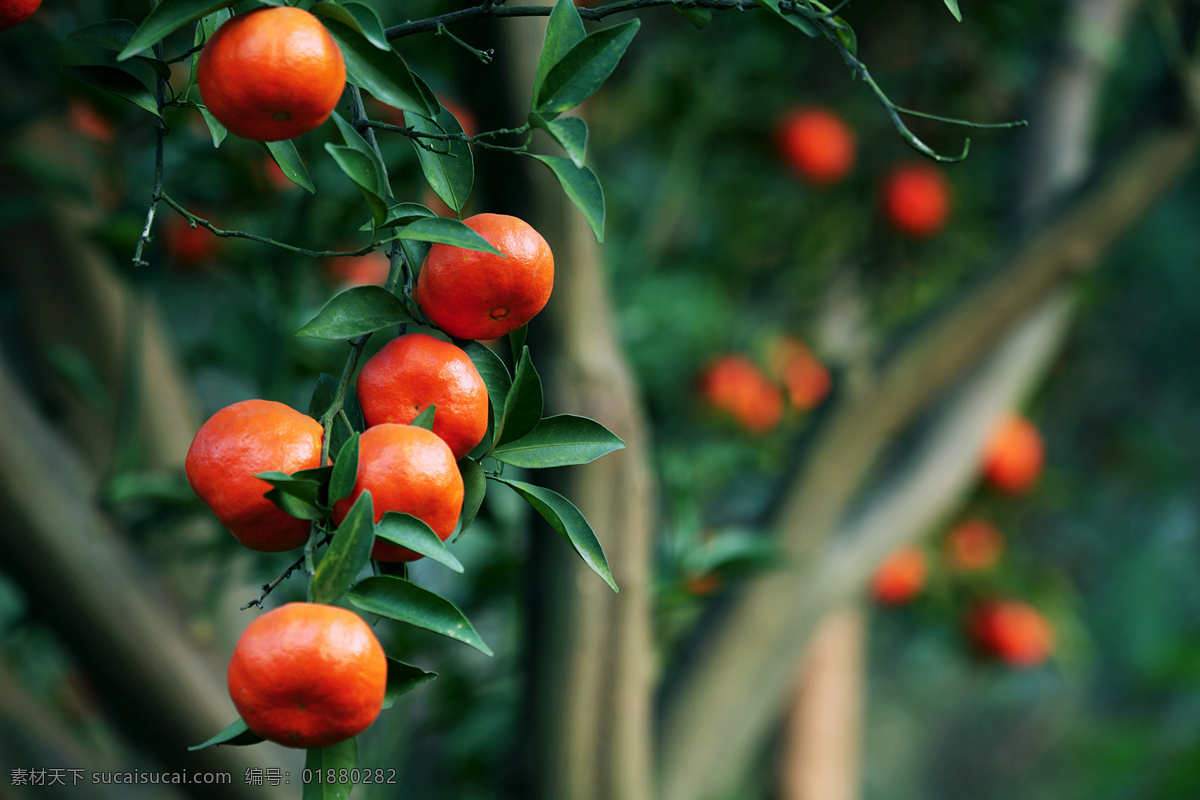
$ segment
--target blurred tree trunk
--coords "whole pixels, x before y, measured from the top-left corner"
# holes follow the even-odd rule
[[[241,780],[246,767],[285,766],[291,761],[277,753],[221,748],[190,755],[186,749],[219,731],[236,716],[225,693],[222,663],[192,641],[189,609],[208,601],[209,576],[239,572],[237,564],[212,558],[184,563],[178,556],[188,542],[209,541],[218,530],[199,517],[174,527],[153,568],[145,552],[135,553],[102,510],[102,480],[114,469],[158,468],[178,473],[197,425],[190,391],[153,304],[115,269],[109,258],[86,237],[100,216],[93,205],[56,198],[25,220],[21,236],[6,236],[0,256],[0,275],[22,298],[19,339],[8,353],[22,378],[0,362],[0,388],[7,414],[0,443],[0,502],[12,524],[0,530],[3,570],[29,594],[35,619],[50,628],[82,664],[96,692],[130,740],[173,768],[230,771],[236,782],[224,790],[227,796],[262,795],[262,789],[247,790]],[[42,121],[7,143],[37,163],[55,163],[77,175],[87,173],[71,140],[54,124]],[[224,583],[215,641],[231,642],[247,621],[233,617],[238,606],[258,590],[235,580]],[[16,172],[0,171],[0,187],[7,196],[38,196],[38,190]],[[158,585],[145,576],[157,568],[167,580]],[[46,406],[59,428],[46,423]]]
[[[189,753],[186,747],[203,742],[237,717],[224,689],[223,669],[213,653],[202,652],[187,640],[182,619],[170,611],[163,591],[145,578],[136,558],[94,505],[96,480],[64,441],[40,419],[4,364],[0,362],[0,405],[6,410],[6,425],[0,427],[0,505],[11,524],[0,526],[0,545],[6,572],[20,583],[37,615],[69,646],[92,680],[113,718],[139,743],[174,771],[197,770],[229,772],[235,780],[222,790],[230,797],[285,796],[284,787],[249,787],[241,780],[249,767],[283,766],[286,762],[276,751],[223,747]],[[211,795],[211,786],[185,787],[195,796]]]
[[[865,675],[866,615],[859,607],[846,606],[828,615],[815,633],[807,656],[802,663],[796,695],[785,720],[781,743],[780,800],[856,800],[859,792],[860,734]]]
[[[651,631],[651,550],[656,492],[648,458],[648,440],[632,374],[619,346],[598,244],[582,216],[567,200],[547,169],[530,161],[529,222],[546,237],[555,255],[555,290],[544,316],[550,358],[548,412],[581,414],[598,420],[623,439],[627,448],[588,465],[569,468],[556,477],[560,491],[575,503],[596,531],[621,592],[614,594],[551,530],[539,530],[531,572],[529,705],[530,738],[523,745],[533,797],[543,800],[652,800],[652,700],[655,675]],[[545,28],[545,18],[504,26],[511,58],[508,72],[514,103],[528,103]]]

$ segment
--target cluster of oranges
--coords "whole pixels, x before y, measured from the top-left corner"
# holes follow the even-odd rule
[[[782,421],[789,407],[794,411],[802,413],[811,410],[821,403],[830,391],[832,380],[828,370],[802,341],[790,336],[783,336],[775,341],[768,352],[766,369],[761,368],[753,359],[740,353],[727,353],[711,361],[701,373],[698,388],[705,403],[711,408],[730,417],[745,431],[755,434],[765,434],[776,428]]]
[[[326,510],[333,525],[339,525],[362,493],[370,491],[375,523],[388,512],[407,513],[425,522],[443,542],[458,525],[464,498],[464,483],[458,463],[484,439],[488,428],[489,398],[484,380],[466,352],[455,344],[425,333],[411,332],[393,338],[362,366],[355,385],[367,427],[358,438],[357,470],[352,490]],[[293,747],[320,747],[354,735],[370,724],[381,709],[387,664],[370,628],[353,612],[319,603],[292,603],[265,614],[249,626],[240,639],[229,667],[229,691],[246,725],[259,736]],[[318,421],[281,403],[250,398],[217,411],[197,432],[185,460],[186,476],[197,495],[241,544],[255,551],[278,552],[299,548],[310,540],[311,522],[287,515],[266,496],[272,486],[258,476],[265,472],[291,474],[322,467],[325,430]],[[431,247],[413,292],[418,308],[442,331],[458,339],[493,339],[525,325],[547,303],[553,284],[553,256],[543,237],[523,220],[504,215],[482,214],[464,221],[501,254],[477,252],[442,244]],[[413,561],[421,555],[377,537],[370,556],[378,561]],[[431,429],[409,424],[432,406],[434,410]]]
[[[798,176],[815,186],[828,187],[840,182],[852,169],[856,154],[856,137],[849,125],[838,115],[828,109],[817,107],[793,108],[783,114],[776,124],[776,143],[779,154]],[[942,170],[928,161],[912,161],[897,164],[883,176],[879,190],[879,202],[884,219],[898,234],[919,239],[931,237],[941,230],[950,216],[952,195],[950,184]]]
[[[964,629],[973,646],[984,655],[1017,666],[1033,666],[1043,663],[1053,652],[1055,637],[1052,625],[1038,609],[1023,600],[990,596],[970,605]],[[997,424],[989,437],[982,460],[982,472],[985,482],[995,490],[1007,494],[1018,494],[1031,488],[1040,476],[1044,455],[1040,434],[1030,421],[1019,415],[1009,414]],[[961,576],[986,573],[998,565],[1005,549],[1005,537],[992,523],[981,517],[970,517],[952,526],[942,541],[941,555],[950,572]],[[926,553],[920,546],[901,547],[888,555],[876,570],[871,583],[872,596],[882,605],[899,605],[910,602],[922,592],[928,581],[929,565]]]

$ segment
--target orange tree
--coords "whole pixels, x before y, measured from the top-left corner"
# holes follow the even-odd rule
[[[337,294],[298,332],[300,339],[328,341],[348,350],[341,367],[320,376],[306,408],[322,434],[316,467],[262,467],[243,477],[208,469],[213,482],[265,481],[247,493],[256,503],[263,498],[300,525],[305,550],[252,605],[257,605],[297,568],[307,577],[305,593],[316,604],[343,602],[487,649],[482,638],[452,604],[407,578],[405,568],[376,562],[360,581],[379,542],[461,568],[442,541],[453,535],[442,514],[432,523],[417,509],[384,508],[383,489],[366,488],[376,456],[372,443],[395,422],[370,425],[352,381],[369,337],[442,322],[422,304],[422,267],[436,250],[479,260],[500,246],[469,224],[431,211],[439,202],[460,218],[473,192],[475,156],[481,148],[509,152],[546,166],[599,239],[606,215],[598,178],[584,163],[588,127],[580,118],[562,115],[584,101],[612,72],[638,26],[630,21],[587,34],[584,23],[668,3],[635,0],[579,11],[564,1],[549,9],[490,3],[389,26],[368,7],[355,2],[305,4],[337,46],[349,81],[345,114],[333,113],[329,130],[339,137],[306,163],[290,139],[264,142],[274,171],[309,193],[332,172],[358,189],[364,205],[338,219],[337,242],[364,237],[364,246],[321,250],[298,245],[305,221],[296,222],[297,236],[273,238],[223,225],[177,199],[165,119],[201,121],[213,145],[228,145],[227,133],[246,112],[287,124],[300,113],[291,106],[211,102],[203,54],[229,23],[286,9],[226,3],[165,1],[139,23],[99,20],[73,35],[74,42],[117,55],[109,64],[69,67],[71,75],[155,114],[153,179],[140,189],[151,198],[134,247],[134,270],[147,268],[148,250],[168,211],[222,239],[248,239],[289,252],[318,257],[346,257],[386,248],[390,268],[383,286],[358,286]],[[834,406],[814,435],[812,466],[794,483],[781,529],[783,549],[811,579],[846,571],[838,552],[820,549],[836,533],[853,488],[887,441],[993,342],[998,332],[1082,258],[1072,247],[1094,247],[1092,232],[1064,223],[1051,238],[1050,257],[1024,259],[1043,268],[1015,269],[967,300],[957,318],[936,326],[881,373],[867,391]],[[587,567],[614,582],[598,540],[566,496],[504,475],[505,466],[531,468],[580,463],[620,447],[621,441],[583,417],[544,417],[541,381],[520,328],[494,347],[459,339],[449,345],[464,352],[488,391],[485,437],[456,462],[463,494],[444,486],[458,531],[467,529],[488,485],[506,484],[571,542]],[[416,33],[436,32],[454,41],[451,29],[472,19],[550,16],[523,123],[476,134],[399,55],[393,43]],[[728,784],[720,754],[743,760],[750,741],[762,739],[762,720],[780,695],[778,674],[793,666],[761,668],[765,653],[747,652],[748,663],[695,658],[691,676],[665,700],[662,783],[670,797],[700,796],[712,780]],[[827,41],[876,98],[905,141],[927,156],[945,160],[909,131],[902,110],[885,97],[857,56],[854,33],[835,11],[815,2],[764,2],[758,4],[789,29]],[[711,628],[710,649],[735,654],[739,633],[778,624],[779,642],[796,642],[820,603],[803,606],[794,623],[779,621],[778,598],[796,599],[796,587],[773,575],[738,599],[726,621]],[[419,203],[396,202],[383,153],[386,138],[408,139],[431,193]],[[353,739],[310,751],[310,770],[350,770],[354,764]],[[713,11],[758,7],[733,0],[686,1],[670,4],[700,26]],[[391,660],[386,699],[429,679],[428,672]],[[438,402],[404,398],[419,413],[409,421],[439,431]],[[205,744],[242,744],[257,740],[258,732],[238,722]],[[565,155],[547,156],[530,152],[526,139],[536,127],[550,136]],[[698,580],[706,570],[753,558],[754,546],[694,566]],[[921,229],[944,222],[945,199],[935,197]],[[224,79],[252,84],[249,65]],[[713,581],[691,583],[697,594],[711,592]],[[923,361],[913,354],[944,351],[950,355]],[[1104,235],[1118,231],[1129,213],[1107,226]],[[276,135],[238,127],[245,134],[268,139]],[[456,40],[483,61],[491,56]],[[365,93],[404,115],[371,104]],[[753,697],[734,690],[741,684],[751,684]],[[1118,184],[1105,197],[1130,194]],[[507,305],[483,304],[488,316]]]
[[[564,0],[550,7],[514,7],[490,2],[441,16],[388,26],[371,7],[357,2],[234,7],[232,1],[163,0],[139,23],[100,19],[71,38],[117,55],[110,63],[67,67],[75,78],[139,106],[156,117],[154,185],[132,263],[140,269],[164,207],[219,237],[247,238],[306,255],[347,258],[385,247],[391,267],[384,285],[355,285],[333,296],[296,335],[349,343],[342,374],[320,376],[305,415],[280,404],[250,399],[221,410],[200,429],[187,458],[187,474],[194,490],[244,546],[271,553],[304,546],[304,553],[248,605],[259,606],[280,581],[302,567],[310,603],[348,602],[361,610],[440,633],[491,653],[457,606],[409,580],[403,563],[426,556],[461,572],[462,566],[442,543],[468,531],[490,482],[510,487],[565,537],[591,569],[616,590],[604,553],[591,527],[568,499],[547,488],[505,477],[504,467],[543,468],[586,463],[624,445],[592,419],[568,415],[543,417],[542,386],[525,341],[524,325],[548,302],[554,279],[554,259],[543,237],[518,218],[485,213],[459,221],[473,185],[472,144],[527,155],[547,166],[600,240],[606,215],[599,180],[583,162],[589,129],[581,117],[563,115],[589,98],[613,71],[639,27],[637,19],[587,33],[583,22],[666,3],[637,0],[584,11]],[[174,106],[197,112],[218,148],[229,134],[262,142],[281,175],[311,193],[315,184],[292,141],[332,118],[343,143],[325,145],[326,154],[363,195],[369,243],[350,251],[319,251],[214,224],[174,199],[167,169],[164,115]],[[521,127],[470,134],[391,44],[402,37],[479,18],[550,14],[527,119]],[[314,731],[331,712],[317,711],[298,677],[288,724],[239,720],[199,747],[260,741],[262,737],[309,749],[308,769],[343,781],[355,764],[354,725],[342,734]],[[818,2],[765,2],[761,6],[807,36],[827,39],[877,95],[908,143],[934,159],[945,160],[912,134],[856,56],[855,36],[846,22]],[[420,203],[395,201],[377,136],[384,132],[410,137],[428,185],[452,216],[439,216]],[[289,627],[257,640],[265,655],[250,658],[240,643],[230,668],[230,689],[239,708],[252,708],[245,686],[265,683],[287,658]],[[387,701],[432,677],[418,668],[389,659]],[[700,26],[713,11],[753,7],[742,0],[699,0],[670,4]],[[400,335],[364,366],[355,391],[353,379],[369,337],[399,327]],[[564,151],[560,157],[529,152],[529,133],[543,129]],[[363,92],[404,115],[379,122],[369,117]],[[510,362],[478,341],[507,336]],[[412,325],[441,330],[453,344],[406,331]],[[844,145],[840,163],[823,171],[847,170],[852,152]],[[145,89],[138,70],[153,69],[154,90]],[[349,117],[335,110],[346,87]],[[373,576],[358,578],[374,562]]]

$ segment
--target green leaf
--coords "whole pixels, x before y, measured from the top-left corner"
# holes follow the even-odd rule
[[[125,60],[138,54],[178,30],[217,10],[234,5],[237,0],[163,0],[153,8],[118,56],[118,60]]]
[[[463,573],[463,567],[456,557],[446,549],[443,542],[425,522],[414,516],[403,513],[388,511],[375,527],[375,535],[381,539],[406,548],[436,561],[459,573]]]
[[[340,4],[332,2],[319,2],[311,8],[311,13],[320,17],[336,20],[360,34],[372,45],[378,49],[386,51],[391,49],[383,28],[382,22],[377,12],[368,5],[358,2],[344,2]]]
[[[387,210],[387,187],[383,174],[379,171],[378,160],[350,146],[341,146],[326,142],[325,148],[343,171],[361,191],[367,201],[376,225],[383,221]]]
[[[328,503],[330,507],[341,499],[350,496],[356,481],[358,468],[359,434],[355,433],[349,436],[338,452],[333,466],[329,484],[329,498]]]
[[[280,472],[270,471],[256,474],[258,478],[274,487],[263,496],[293,518],[308,520],[318,520],[328,515],[320,501],[320,482],[303,476],[298,477]]]
[[[403,240],[413,240],[444,244],[471,250],[491,253],[503,256],[505,255],[471,228],[459,220],[435,216],[419,218],[400,229],[396,237]]]
[[[365,578],[345,595],[352,604],[365,611],[432,631],[469,645],[490,656],[492,652],[479,636],[464,615],[452,602],[406,580],[393,576],[382,575]]]
[[[264,739],[248,729],[244,721],[239,718],[225,729],[208,740],[198,745],[187,747],[188,751],[195,751],[217,745],[246,746],[261,743]]]
[[[420,219],[438,217],[435,213],[421,204],[413,202],[404,202],[389,207],[384,222],[377,227],[385,228],[408,225]]]
[[[400,55],[393,50],[381,51],[356,30],[338,20],[326,17],[323,23],[341,47],[345,59],[349,81],[366,90],[376,98],[400,110],[430,116],[436,113],[437,107],[429,103],[426,91]]]
[[[958,22],[962,22],[962,15],[959,6],[958,0],[944,0],[946,6],[951,13]]]
[[[586,37],[585,28],[573,0],[557,0],[548,20],[544,41],[535,76],[533,92],[537,96],[549,72],[572,48]]]
[[[687,552],[685,560],[688,570],[694,574],[703,574],[717,570],[729,573],[761,570],[782,563],[783,557],[776,543],[760,534],[753,532],[733,529],[723,531]]]
[[[493,416],[497,423],[502,419],[505,400],[511,388],[512,380],[506,365],[490,348],[477,341],[470,341],[463,347],[485,383],[492,408]]]
[[[711,9],[702,7],[685,8],[678,6],[674,6],[695,28],[702,30],[706,28],[711,24],[712,18]]]
[[[436,404],[431,404],[417,415],[409,424],[413,426],[422,428],[432,431],[434,423],[434,419],[436,411]]]
[[[232,16],[232,12],[227,8],[222,8],[211,14],[204,16],[195,27],[193,38],[193,46],[196,50],[191,57],[191,66],[188,87],[188,93],[195,84],[199,60],[202,50],[201,46],[214,34],[218,27],[228,21]]]
[[[373,510],[370,492],[363,490],[336,530],[325,555],[316,569],[312,584],[313,602],[330,604],[337,601],[350,587],[356,578],[369,563],[374,537]]]
[[[312,194],[315,194],[315,187],[303,162],[293,142],[288,140],[261,143],[286,177]]]
[[[406,261],[412,274],[414,281],[432,245],[431,243],[414,240],[410,240],[400,239],[399,243]]]
[[[589,167],[578,167],[568,158],[529,154],[534,158],[546,165],[556,176],[568,197],[583,214],[598,241],[602,243],[605,218],[604,196],[599,180]]]
[[[471,458],[463,458],[457,463],[464,482],[464,497],[463,506],[458,526],[458,531],[453,540],[457,541],[468,529],[477,515],[486,494],[486,476],[481,466]]]
[[[588,131],[586,123],[581,117],[563,117],[547,120],[536,114],[530,114],[529,121],[533,125],[547,131],[564,150],[576,167],[582,167],[584,162]]]
[[[503,412],[498,422],[495,437],[495,447],[522,437],[534,429],[541,418],[544,400],[540,378],[532,363],[528,346],[524,346],[515,373],[512,385],[505,399]]]
[[[436,194],[449,206],[457,212],[461,211],[472,189],[474,177],[473,157],[469,144],[462,139],[444,140],[421,138],[411,138],[412,143],[427,181]],[[430,120],[422,115],[406,115],[406,122],[415,132],[431,134],[462,134],[463,130],[458,120],[448,110],[441,108]]]
[[[550,70],[534,95],[534,111],[544,116],[560,113],[578,105],[593,94],[614,70],[640,26],[640,20],[636,19],[594,32],[575,44]]]
[[[316,316],[297,331],[296,336],[335,340],[347,340],[388,327],[414,321],[401,300],[380,286],[356,286],[339,293],[329,300]]]
[[[514,354],[520,353],[525,343],[528,329],[528,325],[525,325],[509,333],[510,352]]]
[[[427,672],[419,668],[388,657],[387,662],[387,681],[383,705],[384,709],[392,707],[398,697],[436,678],[439,674],[432,672]]]
[[[780,5],[780,0],[754,0],[759,6],[771,12],[776,16],[799,30],[809,37],[816,38],[821,35],[820,29],[807,19],[796,13],[784,13]]]
[[[85,43],[118,53],[122,51],[128,44],[137,30],[137,25],[130,20],[122,19],[113,19],[100,22],[77,31],[68,35],[69,40]]]
[[[517,481],[501,478],[492,478],[515,490],[553,527],[571,544],[586,564],[614,590],[618,591],[601,547],[589,523],[569,500],[552,490]]]
[[[495,447],[490,454],[499,461],[514,466],[528,468],[545,468],[584,464],[625,446],[623,441],[598,422],[584,417],[569,415],[557,415],[540,420],[534,429],[524,436]]]
[[[357,748],[356,739],[352,737],[336,744],[321,748],[311,748],[307,750],[304,769],[311,775],[320,775],[321,779],[303,783],[302,800],[348,800],[354,785],[349,778],[356,772],[357,758]],[[346,778],[345,782],[332,781],[326,782],[326,776],[332,775],[336,778],[344,774]]]
[[[213,140],[214,148],[218,148],[228,134],[227,129],[209,112],[205,106],[193,103],[189,103],[200,112]]]
[[[309,403],[307,411],[308,416],[318,420],[326,413],[331,406],[336,395],[336,391],[339,381],[337,377],[322,372],[319,376]]]
[[[120,68],[102,65],[79,65],[62,67],[64,71],[82,82],[100,90],[125,100],[160,117],[155,98],[148,88],[136,77]]]
[[[840,17],[833,17],[831,21],[835,26],[835,32],[839,40],[851,56],[856,56],[857,52],[857,39],[853,28]]]

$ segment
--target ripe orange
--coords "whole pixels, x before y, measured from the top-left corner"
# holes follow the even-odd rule
[[[208,110],[234,134],[261,142],[296,138],[324,123],[338,102],[345,86],[346,69],[340,48],[315,16],[299,8],[281,6],[259,9],[235,16],[221,26],[205,45],[197,66],[197,85]]]
[[[363,256],[341,256],[330,259],[324,264],[324,273],[329,282],[340,289],[367,285],[384,286],[390,274],[390,260],[383,250],[377,249]]]
[[[1039,478],[1043,464],[1044,450],[1040,433],[1032,423],[1020,415],[1010,413],[994,427],[986,446],[983,461],[984,478],[995,488],[1008,494],[1017,494],[1028,490]]]
[[[481,442],[487,430],[489,405],[487,390],[482,378],[471,360],[461,348],[422,333],[413,333],[394,338],[364,364],[357,381],[357,392],[368,427],[384,423],[409,423],[430,405],[436,405],[433,430],[450,448],[456,460],[462,458]]]
[[[505,255],[503,256],[441,244],[433,245],[419,273],[413,295],[422,310],[440,329],[455,338],[481,340],[503,336],[523,326],[544,308],[552,291],[554,272],[553,256],[544,238],[526,222],[512,216],[484,213],[468,218],[463,222]]]
[[[336,606],[293,601],[259,616],[244,630],[235,647],[227,672],[228,692],[243,721],[254,733],[281,745],[298,748],[323,748],[357,735],[372,724],[381,711],[386,688],[387,664],[383,649],[369,626],[355,613]]]
[[[308,539],[310,522],[290,517],[263,496],[271,486],[253,475],[268,471],[290,473],[319,466],[324,430],[317,421],[281,403],[253,399],[236,403],[216,412],[197,432],[186,456],[185,469],[190,485],[226,528],[247,548],[263,552],[279,552],[302,546]]]
[[[899,165],[888,174],[883,183],[881,198],[885,218],[898,233],[914,238],[925,238],[933,236],[945,225],[950,213],[951,187],[942,170],[932,163],[917,161]]]
[[[769,381],[757,365],[745,356],[733,353],[724,355],[711,362],[701,376],[700,389],[702,395],[708,405],[733,417],[744,430],[753,433],[765,433],[776,427],[782,419],[784,408],[783,393],[777,385]]]
[[[907,546],[895,550],[884,559],[877,569],[872,582],[872,594],[878,602],[889,605],[900,605],[912,600],[924,587],[927,575],[927,564],[924,552],[919,547]]]
[[[214,258],[219,253],[221,246],[221,239],[201,226],[192,227],[182,216],[172,216],[164,223],[163,236],[163,247],[168,256],[178,265],[188,267],[197,267]]]
[[[945,558],[951,568],[963,572],[971,572],[987,570],[996,564],[1004,550],[1004,538],[998,529],[988,521],[980,518],[971,518],[956,525],[948,532],[943,543]]]
[[[967,621],[968,634],[976,646],[984,653],[1018,667],[1032,667],[1045,662],[1053,652],[1055,641],[1055,633],[1049,621],[1034,607],[1024,602],[1012,600],[1000,600],[983,603],[972,610]]]
[[[75,133],[91,141],[101,145],[111,144],[115,137],[115,127],[112,121],[100,112],[88,101],[78,97],[73,97],[67,100],[66,114],[68,127]]]
[[[684,589],[690,596],[701,597],[715,593],[721,586],[723,581],[720,575],[714,572],[708,572],[689,576],[684,580]]]
[[[855,136],[843,118],[824,108],[808,107],[793,109],[785,113],[777,124],[776,137],[778,149],[785,162],[802,177],[819,186],[831,185],[842,179],[853,166],[856,149]]]
[[[42,0],[0,0],[0,31],[7,31],[26,21],[40,6]]]
[[[830,391],[832,380],[828,371],[803,343],[794,337],[784,336],[774,343],[769,358],[771,375],[784,384],[792,407],[799,411],[808,411],[820,404]]]
[[[453,454],[443,440],[429,430],[403,424],[385,423],[369,427],[359,438],[359,463],[355,484],[350,496],[335,503],[332,514],[335,522],[339,525],[364,489],[371,492],[375,522],[380,521],[387,510],[406,513],[421,519],[444,541],[454,532],[463,505],[464,485]],[[376,539],[370,557],[383,561],[411,561],[423,557],[409,549]]]

